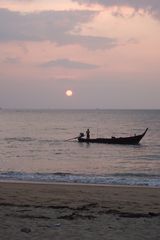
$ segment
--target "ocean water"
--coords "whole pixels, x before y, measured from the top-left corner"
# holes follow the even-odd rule
[[[100,110],[95,110],[0,110],[0,180],[47,182],[58,182],[77,183],[98,184],[123,185],[136,185],[160,187],[160,110]],[[147,133],[139,145],[133,146],[127,145],[93,144],[79,143],[74,139],[67,141],[65,140],[78,136],[80,132],[84,132],[90,127],[91,137],[129,136],[136,134],[140,134],[148,127],[149,129]]]

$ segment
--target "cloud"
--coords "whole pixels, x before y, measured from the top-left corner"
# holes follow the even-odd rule
[[[46,62],[42,64],[41,65],[41,66],[46,67],[62,67],[66,68],[79,69],[94,69],[98,67],[97,65],[85,63],[80,62],[76,61],[74,61],[67,59],[56,59],[58,60],[54,60]]]
[[[81,35],[80,33],[82,25],[92,20],[99,12],[93,11],[84,11],[80,10],[70,11],[50,11],[34,12],[26,14],[22,14],[18,12],[13,12],[9,10],[5,9],[0,9],[0,41],[17,41],[21,42],[26,41],[50,41],[55,42],[58,46],[73,44],[78,44],[84,47],[91,49],[97,49],[110,48],[114,47],[118,44],[116,39],[112,38],[92,36]],[[79,33],[75,33],[78,28]]]
[[[3,62],[3,63],[16,64],[20,63],[20,59],[16,57],[8,57],[4,59]]]
[[[132,8],[136,10],[137,12],[140,9],[142,9],[152,15],[152,16],[160,18],[160,1],[158,0],[71,0],[74,2],[78,2],[80,4],[88,4],[90,5],[95,4],[99,4],[108,7],[116,6],[120,7],[123,6],[127,6]]]

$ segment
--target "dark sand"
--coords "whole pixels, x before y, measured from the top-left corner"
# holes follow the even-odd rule
[[[97,240],[101,239],[110,240],[160,240],[160,189],[158,188],[107,186],[57,184],[42,184],[20,183],[12,183],[0,182],[0,240],[24,240],[26,239],[41,240],[63,239],[68,240],[83,240],[88,239]]]

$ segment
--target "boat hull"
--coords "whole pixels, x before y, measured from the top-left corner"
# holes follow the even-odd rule
[[[93,143],[110,144],[119,144],[130,145],[134,145],[139,144],[139,143],[146,133],[148,129],[148,127],[143,134],[139,135],[137,135],[129,137],[123,137],[115,138],[117,137],[107,138],[94,138],[94,139],[92,138],[88,139],[79,137],[78,140],[80,142]]]

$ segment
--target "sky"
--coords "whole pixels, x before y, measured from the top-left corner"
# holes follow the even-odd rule
[[[5,108],[82,109],[160,109],[160,0],[124,0],[0,0],[0,107]],[[71,90],[73,94],[68,96],[66,94],[66,90]]]

